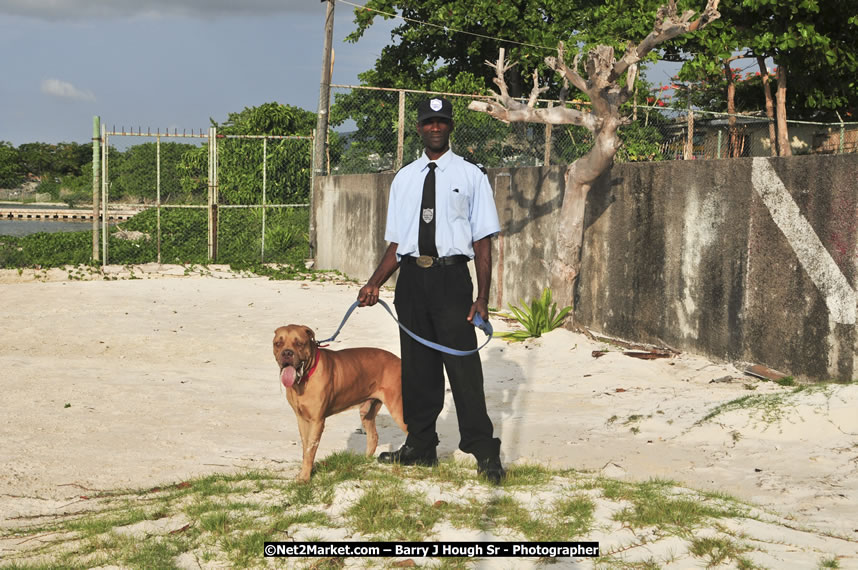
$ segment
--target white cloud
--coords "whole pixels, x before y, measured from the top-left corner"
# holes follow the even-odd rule
[[[115,0],[0,0],[0,14],[21,16],[50,21],[135,17],[154,18],[174,17],[211,18],[226,16],[261,16],[279,13],[324,13],[326,7],[318,0]]]
[[[57,79],[44,79],[41,84],[41,92],[48,95],[61,98],[85,101],[96,101],[95,95],[91,91],[79,89],[72,84],[68,82]]]

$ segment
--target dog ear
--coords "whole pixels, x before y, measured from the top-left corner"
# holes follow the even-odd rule
[[[308,338],[310,342],[315,342],[315,334],[313,330],[308,327],[304,327]]]

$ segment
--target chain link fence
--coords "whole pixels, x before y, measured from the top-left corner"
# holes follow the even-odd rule
[[[416,132],[416,109],[419,101],[430,96],[445,96],[453,105],[456,125],[450,145],[460,155],[467,156],[488,167],[538,166],[570,163],[588,152],[592,144],[592,135],[586,128],[570,125],[548,125],[529,123],[506,124],[484,113],[468,110],[468,104],[481,96],[334,85],[332,91],[331,126],[335,131],[329,140],[328,171],[333,174],[371,173],[397,170],[420,155],[423,146]],[[623,145],[614,159],[620,162],[692,159],[718,159],[734,157],[772,155],[769,130],[771,122],[764,116],[738,115],[656,106],[629,106],[626,113],[632,121],[619,129]],[[788,121],[793,154],[830,153],[858,153],[858,123],[820,123]],[[560,102],[540,101],[539,106],[556,105]],[[566,103],[585,110],[586,103]]]
[[[250,262],[287,263],[293,257],[289,254],[297,245],[308,241],[309,221],[308,202],[311,182],[312,138],[238,135],[224,135],[217,138],[217,188],[216,259],[221,263],[246,263]]]
[[[312,167],[312,137],[252,135],[221,135],[213,128],[206,134],[193,135],[105,132],[102,138],[102,188],[103,212],[140,211],[132,218],[111,228],[105,224],[102,229],[102,263],[133,264],[150,262],[188,264],[224,263],[228,264],[293,263],[304,261],[309,237],[309,198]],[[118,137],[125,148],[121,151],[111,145]]]

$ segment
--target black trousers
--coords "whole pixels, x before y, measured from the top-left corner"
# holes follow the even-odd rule
[[[404,422],[408,425],[407,445],[424,451],[438,444],[436,421],[443,408],[445,393],[444,369],[446,369],[456,409],[460,435],[459,450],[472,454],[479,460],[499,455],[500,440],[493,437],[493,426],[486,409],[482,368],[479,355],[454,356],[426,347],[400,330]],[[403,263],[400,267],[394,302],[400,322],[418,336],[451,348],[468,351],[477,347],[476,329],[466,318],[473,301],[473,285],[466,263],[429,268]]]

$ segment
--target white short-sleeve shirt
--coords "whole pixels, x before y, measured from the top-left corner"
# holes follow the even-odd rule
[[[436,244],[439,257],[463,254],[474,258],[473,242],[501,232],[492,190],[488,178],[481,168],[449,150],[436,161]],[[385,240],[397,244],[397,260],[406,255],[419,256],[418,239],[423,185],[430,161],[424,152],[420,158],[399,170],[392,183],[389,197]]]

